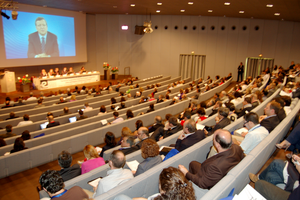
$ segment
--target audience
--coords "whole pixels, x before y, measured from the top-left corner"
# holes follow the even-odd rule
[[[25,148],[25,144],[22,138],[21,137],[17,137],[19,138],[15,138],[17,139],[15,140],[13,148],[10,152],[10,153],[14,153],[25,149],[29,149],[26,147]]]
[[[34,123],[31,121],[29,121],[30,118],[28,114],[24,114],[23,119],[24,121],[19,122],[17,126],[22,126]]]
[[[107,132],[105,135],[104,141],[106,145],[103,148],[102,146],[102,150],[100,154],[100,157],[103,157],[103,153],[107,150],[115,147],[117,144],[115,135],[111,132]]]
[[[22,136],[21,137],[24,141],[27,140],[31,139],[31,136],[29,131],[27,130],[26,130],[22,132]]]
[[[4,134],[2,134],[1,133],[0,138],[7,138],[12,137],[17,135],[13,133],[12,134],[12,129],[13,131],[12,125],[8,124],[10,125],[6,125],[5,129],[6,127],[6,133]]]
[[[85,114],[84,116],[84,112],[81,110],[79,110],[78,113],[79,113],[79,117],[77,117],[77,121],[80,120],[88,118]]]
[[[53,115],[50,115],[47,117],[49,122],[46,127],[47,128],[49,128],[60,125],[61,124],[57,121],[54,121],[54,119]]]

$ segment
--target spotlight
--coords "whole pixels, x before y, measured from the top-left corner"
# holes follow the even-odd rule
[[[10,16],[9,16],[5,13],[1,11],[1,15],[6,18],[9,19],[10,19]]]
[[[14,10],[13,10],[11,14],[12,15],[12,19],[15,20],[17,20],[18,14],[18,12]]]

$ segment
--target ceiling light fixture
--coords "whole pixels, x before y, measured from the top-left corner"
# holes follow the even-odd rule
[[[160,13],[160,10],[156,10],[156,13]]]
[[[159,2],[159,3],[156,4],[160,6],[163,4]]]
[[[135,7],[135,4],[132,4],[129,6],[134,7]]]
[[[185,10],[183,9],[181,10],[179,11],[181,12],[185,12]]]
[[[189,5],[193,5],[193,2],[188,2]]]
[[[213,10],[208,10],[208,12],[213,12]]]
[[[280,16],[280,13],[274,13],[275,16]]]
[[[230,2],[225,2],[224,5],[226,5],[226,6],[230,5]]]
[[[8,19],[11,17],[7,15],[7,14],[2,11],[5,10],[12,10],[11,15],[12,15],[12,19],[15,20],[16,20],[18,16],[18,12],[15,10],[19,8],[15,5],[19,3],[17,2],[12,1],[14,0],[9,1],[1,1],[0,3],[0,7],[1,15],[6,18]]]
[[[270,7],[269,8],[273,7],[273,4],[267,4],[266,7]]]
[[[239,13],[243,14],[245,12],[243,11],[239,11]]]

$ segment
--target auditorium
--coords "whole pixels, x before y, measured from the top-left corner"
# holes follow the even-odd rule
[[[63,199],[130,199],[140,197],[146,199],[172,199],[172,195],[180,199],[220,199],[240,193],[248,184],[266,198],[272,199],[265,188],[268,183],[277,199],[300,199],[298,155],[300,140],[296,134],[298,128],[300,103],[300,48],[300,27],[299,2],[282,0],[274,1],[265,0],[245,1],[236,0],[192,1],[173,0],[113,1],[96,0],[42,1],[23,0],[21,1],[1,1],[0,44],[0,78],[1,82],[0,95],[0,169],[1,199],[47,199],[56,197]],[[276,161],[286,163],[282,170],[292,166],[296,176],[292,186],[287,177],[277,184],[262,177]],[[61,185],[60,191],[54,191],[46,183],[53,175]],[[161,188],[167,186],[177,187],[170,176],[178,176],[180,192],[176,194],[177,188]],[[256,134],[257,128],[266,134]],[[119,177],[113,182],[113,176]],[[187,140],[193,137],[193,142]]]

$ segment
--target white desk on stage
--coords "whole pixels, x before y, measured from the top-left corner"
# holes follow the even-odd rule
[[[89,72],[87,73],[79,74],[58,76],[54,77],[40,78],[35,78],[34,77],[33,82],[36,88],[40,90],[49,89],[53,88],[70,86],[75,85],[84,84],[89,83],[96,82],[100,81],[100,73],[98,72]]]
[[[5,72],[0,74],[1,91],[3,93],[7,93],[16,91],[15,72],[14,74],[14,72],[6,71]]]

